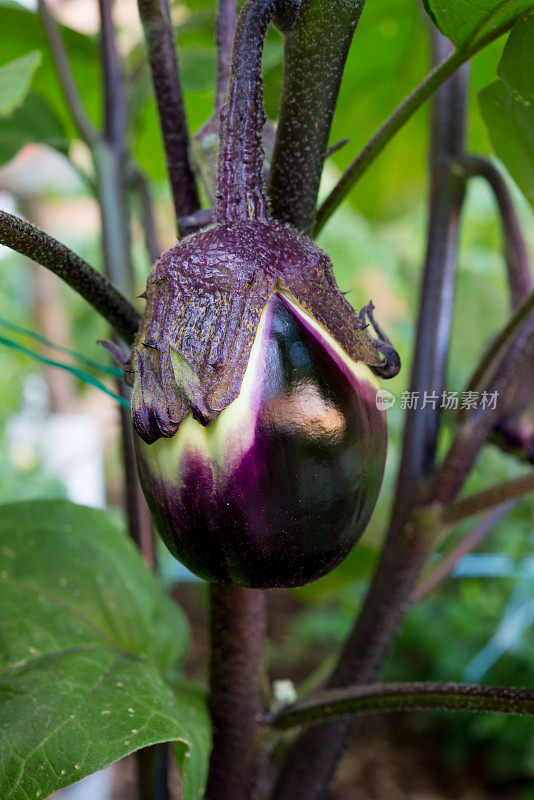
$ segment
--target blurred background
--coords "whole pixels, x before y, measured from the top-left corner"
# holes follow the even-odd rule
[[[64,495],[81,504],[112,508],[123,517],[118,402],[103,390],[115,391],[108,355],[96,342],[108,335],[105,323],[53,274],[0,247],[0,503]],[[388,414],[390,444],[386,476],[377,509],[364,538],[346,562],[321,581],[300,590],[271,592],[271,675],[274,680],[291,680],[297,686],[321,669],[343,639],[360,604],[387,522],[396,473],[404,414],[399,401],[408,381],[421,266],[425,247],[427,107],[411,120],[376,162],[320,236],[319,244],[331,254],[340,287],[357,308],[373,299],[382,324],[397,345],[405,368],[387,387],[397,400]],[[459,561],[453,576],[424,598],[410,614],[384,674],[384,679],[470,681],[531,686],[534,675],[534,560],[533,501],[526,500],[489,519],[454,530],[442,547],[444,555],[476,524],[487,524],[489,533],[477,552]],[[368,718],[342,764],[334,795],[341,800],[423,800],[503,798],[534,800],[534,728],[527,718],[416,713]],[[47,49],[24,104],[0,122],[0,207],[26,217],[101,268],[100,212],[86,184],[89,154],[76,138],[61,98]],[[429,60],[427,30],[416,0],[383,0],[367,3],[348,61],[331,140],[350,139],[326,164],[323,194],[376,128],[426,71]],[[509,310],[500,228],[492,196],[481,181],[471,182],[463,216],[453,342],[446,389],[461,392],[489,339],[506,320]],[[162,250],[175,242],[171,201],[135,0],[115,0],[115,18],[130,87],[132,148],[153,195],[157,234]],[[172,3],[191,131],[196,131],[212,113],[214,74],[213,28],[215,8],[212,0]],[[101,77],[98,59],[97,0],[55,0],[49,4],[63,25],[75,75],[93,121],[100,120]],[[204,678],[207,658],[205,590],[160,548],[158,553],[162,578],[189,614],[195,635],[187,667],[191,678]],[[32,4],[0,0],[0,25],[3,31],[0,65],[43,46],[41,26]],[[469,150],[487,155],[491,149],[477,105],[477,92],[495,79],[502,42],[479,53],[472,63],[469,124]],[[486,446],[467,487],[476,490],[518,474],[527,468],[492,446]],[[268,117],[276,118],[282,71],[282,44],[278,33],[270,31],[265,54],[265,98]],[[132,243],[137,294],[142,293],[151,262],[146,252],[141,196],[132,191]],[[131,771],[127,763],[93,781],[80,797],[127,798]],[[533,214],[510,180],[530,246],[534,250]],[[44,343],[43,337],[90,360],[87,364]],[[453,418],[446,420],[441,446],[445,448]],[[56,362],[80,368],[76,374],[49,363]],[[28,134],[28,117],[35,129]]]

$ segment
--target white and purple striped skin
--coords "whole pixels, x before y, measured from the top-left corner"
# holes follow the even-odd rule
[[[145,495],[159,531],[171,552],[196,575],[211,581],[255,587],[298,586],[313,581],[331,570],[346,557],[365,529],[377,499],[383,475],[386,452],[386,424],[384,412],[377,409],[375,401],[378,382],[368,366],[350,359],[330,334],[289,295],[275,292],[263,311],[239,395],[209,426],[203,426],[188,413],[174,436],[147,444],[135,434],[138,467]]]

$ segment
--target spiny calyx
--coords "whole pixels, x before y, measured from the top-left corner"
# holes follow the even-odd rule
[[[147,444],[161,437],[172,437],[188,413],[203,424],[209,424],[238,396],[262,311],[275,291],[286,292],[337,341],[350,358],[381,370],[384,364],[379,344],[369,336],[365,322],[360,319],[337,287],[329,257],[308,239],[283,224],[253,220],[223,223],[189,237],[166,252],[152,270],[147,283],[145,311],[133,350],[131,367],[133,379],[132,415],[134,427]]]

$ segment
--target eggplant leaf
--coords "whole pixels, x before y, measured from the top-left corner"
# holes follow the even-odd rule
[[[6,118],[21,105],[29,91],[34,75],[41,62],[41,51],[35,50],[0,67],[0,118]]]
[[[187,647],[188,631],[184,615],[163,592],[131,543],[105,513],[58,499],[0,506],[0,796],[5,800],[27,800],[48,795],[108,765],[139,748],[163,741],[173,741],[182,774],[184,800],[201,800],[209,747],[209,720],[202,700],[186,688],[173,688],[175,667]]]
[[[534,13],[530,13],[516,23],[506,44],[498,70],[499,80],[489,86],[479,93],[479,101],[483,118],[487,126],[494,151],[504,164],[534,208]]]
[[[476,50],[479,44],[486,40],[491,40],[511,27],[518,18],[534,6],[533,0],[476,0],[469,2],[465,0],[425,0],[425,6],[428,12],[443,34],[453,42],[458,50]]]

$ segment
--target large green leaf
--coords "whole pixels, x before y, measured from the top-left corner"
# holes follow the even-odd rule
[[[34,92],[30,92],[22,106],[12,113],[8,119],[2,121],[0,128],[0,164],[7,162],[24,146],[29,143],[38,143],[45,144],[66,154],[69,143],[64,127],[59,117],[44,98]]]
[[[35,50],[0,67],[0,118],[8,116],[23,103],[31,85],[33,77],[42,59],[40,51]]]
[[[442,32],[455,44],[458,49],[476,49],[477,44],[487,38],[492,38],[499,32],[507,29],[526,11],[534,7],[533,0],[425,0],[425,5],[431,16]]]
[[[493,148],[533,206],[534,206],[534,13],[530,13],[516,23],[506,44],[498,70],[500,80],[490,85],[478,95],[482,114],[488,128]]]
[[[198,800],[202,795],[209,744],[209,725],[204,703],[187,689],[172,689],[172,673],[187,644],[188,632],[184,616],[161,589],[131,543],[105,513],[63,501],[49,500],[0,506],[0,796],[4,800],[27,800],[52,793],[144,746],[163,741],[174,741],[184,783],[184,800]]]

